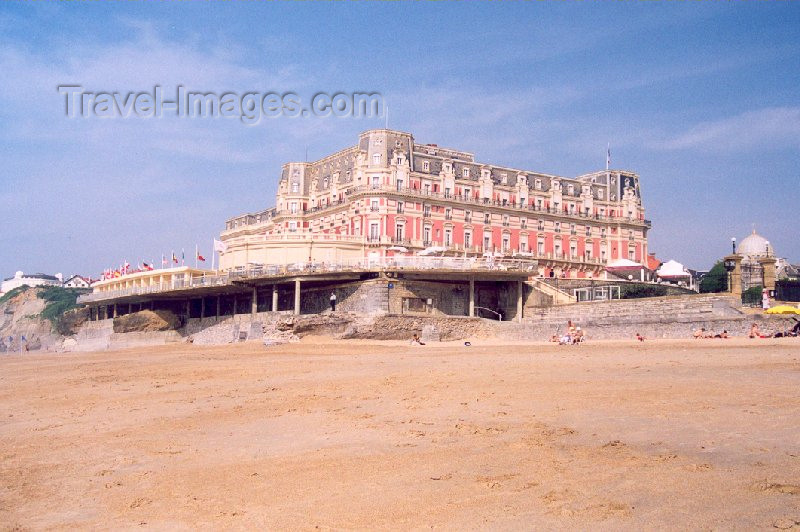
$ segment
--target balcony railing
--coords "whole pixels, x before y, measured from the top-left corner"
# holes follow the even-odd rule
[[[587,212],[570,212],[564,211],[563,206],[549,207],[540,206],[535,204],[521,206],[519,203],[489,198],[477,198],[472,196],[441,193],[409,188],[398,189],[388,185],[364,185],[346,190],[347,199],[335,200],[327,204],[314,207],[301,211],[305,215],[345,206],[351,203],[350,198],[359,194],[374,194],[378,192],[395,195],[410,196],[417,198],[432,198],[464,204],[480,205],[504,208],[512,208],[516,210],[563,216],[576,219],[623,223],[633,223],[652,228],[652,221],[645,219],[641,219],[637,217],[613,216],[602,214],[591,214]],[[240,227],[268,221],[275,217],[289,214],[288,209],[278,210],[274,208],[257,213],[249,214],[230,219],[226,224],[226,230],[232,230]]]

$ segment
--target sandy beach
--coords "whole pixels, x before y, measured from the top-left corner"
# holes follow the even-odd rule
[[[5,355],[0,360],[0,520],[2,529],[118,528],[167,529],[410,529],[556,529],[755,529],[800,527],[800,343],[799,339],[593,342],[580,346],[482,341],[411,346],[403,342],[340,341],[306,337],[301,343],[266,348],[258,344],[209,347],[182,345],[99,353]]]

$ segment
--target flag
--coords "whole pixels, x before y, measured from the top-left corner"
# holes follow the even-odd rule
[[[221,241],[215,239],[213,240],[214,246],[214,251],[217,252],[224,253],[227,249],[227,244]]]
[[[177,256],[175,254],[173,250],[172,255],[172,259],[173,263],[177,264],[178,262]]]
[[[145,262],[142,263],[142,264],[145,271],[149,271],[153,270],[153,266],[152,265]]]
[[[606,169],[607,171],[610,167],[611,162],[610,143],[607,146],[607,154]]]
[[[168,261],[165,255],[163,253],[162,255],[162,267],[168,265]]]
[[[197,255],[197,259],[200,261],[205,262],[206,259],[198,252]]]

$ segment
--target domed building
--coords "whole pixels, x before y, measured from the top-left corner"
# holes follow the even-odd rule
[[[755,286],[761,286],[763,282],[763,269],[761,265],[758,261],[760,258],[769,257],[775,258],[775,252],[772,246],[768,240],[759,234],[753,229],[752,233],[743,239],[738,246],[737,253],[742,256],[741,268],[742,270],[742,290],[744,291]],[[781,272],[788,264],[785,259],[776,258],[776,274],[779,279],[781,276]]]

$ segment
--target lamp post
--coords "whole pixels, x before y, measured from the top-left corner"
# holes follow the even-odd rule
[[[736,254],[736,238],[734,237],[731,238],[732,248],[732,253],[735,254]]]

